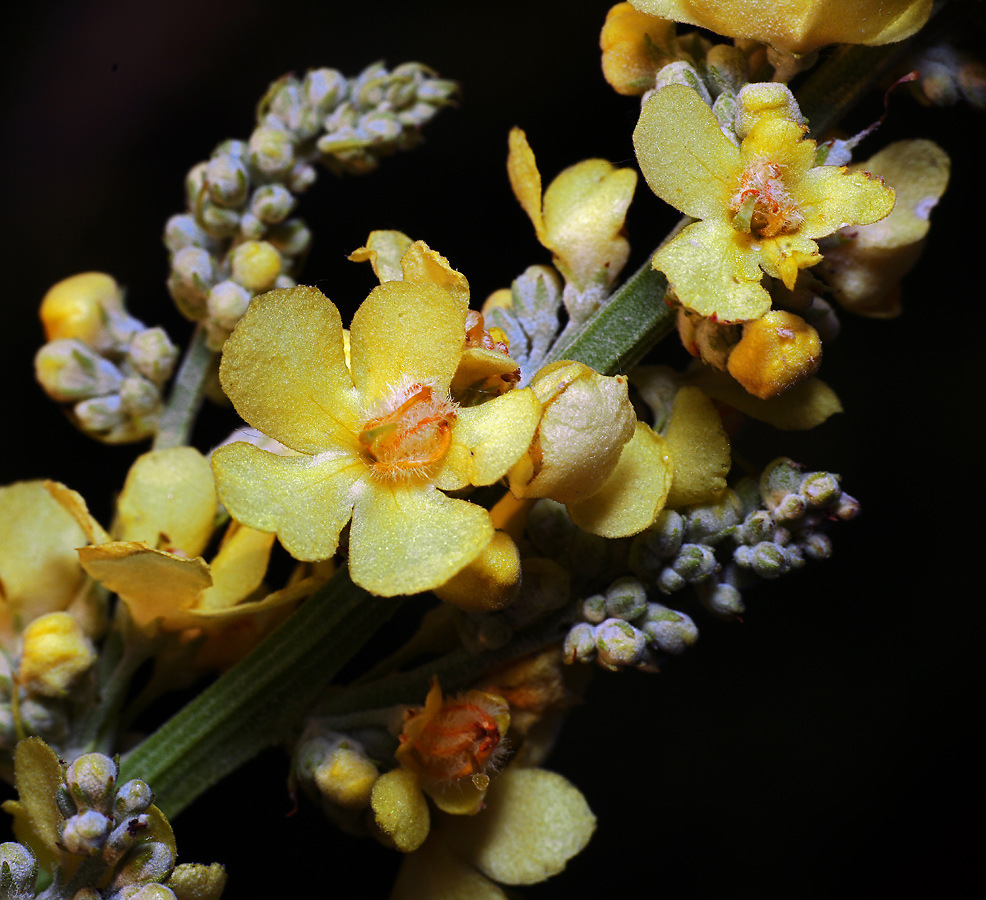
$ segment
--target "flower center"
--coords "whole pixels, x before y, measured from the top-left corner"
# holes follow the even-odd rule
[[[421,472],[441,460],[451,444],[452,424],[456,416],[455,405],[446,394],[442,395],[429,384],[413,383],[399,388],[369,416],[357,438],[367,459],[371,462],[373,472],[385,478],[395,478]]]
[[[744,169],[739,186],[730,203],[731,210],[735,213],[732,224],[739,231],[749,233],[759,238],[769,238],[781,234],[789,234],[797,231],[804,219],[797,205],[789,194],[781,177],[783,166],[764,160],[755,160]]]

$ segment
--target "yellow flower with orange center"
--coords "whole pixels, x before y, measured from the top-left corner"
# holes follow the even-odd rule
[[[805,138],[806,129],[790,91],[781,84],[750,84],[740,92],[736,125],[739,147],[723,134],[711,110],[691,88],[675,84],[657,91],[644,105],[633,138],[642,174],[656,194],[685,214],[701,221],[691,224],[655,254],[652,266],[664,273],[681,303],[693,312],[728,323],[759,318],[770,308],[770,296],[761,284],[764,273],[780,280],[791,290],[800,269],[817,264],[822,258],[815,240],[846,225],[874,223],[888,214],[894,206],[894,191],[864,171],[815,164],[816,142]]]
[[[371,592],[387,596],[416,593],[440,586],[485,551],[495,531],[486,509],[445,494],[472,485],[489,485],[501,478],[528,446],[539,420],[540,404],[531,390],[514,390],[476,406],[459,408],[448,393],[466,345],[467,285],[438,255],[414,246],[402,280],[388,280],[373,290],[354,315],[349,335],[348,365],[340,316],[336,307],[315,288],[300,286],[257,297],[225,347],[219,378],[240,415],[255,428],[299,454],[281,457],[242,442],[220,448],[212,458],[220,498],[234,518],[257,529],[275,533],[291,555],[302,560],[327,559],[337,551],[341,531],[350,521],[349,564],[352,580]]]

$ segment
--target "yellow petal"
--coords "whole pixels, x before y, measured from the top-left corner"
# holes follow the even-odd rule
[[[441,832],[434,832],[419,850],[405,856],[389,900],[508,900],[507,895],[490,880],[450,851]]]
[[[286,550],[297,559],[311,561],[327,559],[335,553],[340,532],[350,518],[355,482],[367,473],[366,466],[358,457],[342,455],[319,460],[304,456],[286,457],[268,453],[243,441],[219,448],[213,455],[213,467],[220,498],[234,518],[256,530],[276,533]]]
[[[436,486],[444,490],[456,490],[468,485],[489,485],[502,478],[527,449],[538,426],[541,414],[541,404],[530,388],[511,391],[478,406],[458,409],[452,432],[452,442],[442,466],[433,479]]]
[[[440,391],[448,389],[457,368],[465,342],[465,310],[456,297],[440,287],[399,282],[389,282],[374,289],[354,315],[350,330],[352,377],[365,407],[370,407],[388,398],[400,383],[429,383]]]
[[[488,544],[494,532],[489,513],[482,507],[460,500],[449,498],[429,485],[421,487],[400,483],[384,484],[365,478],[355,505],[350,534],[349,565],[353,581],[372,593],[385,596],[416,593],[437,588],[478,556]]]
[[[213,584],[208,566],[202,558],[188,559],[148,547],[144,544],[135,542],[115,542],[95,547],[80,548],[79,557],[83,568],[107,589],[120,595],[138,627],[147,629],[159,618],[164,628],[183,627],[184,619],[183,612],[196,604],[201,593]]]
[[[725,373],[702,367],[691,378],[692,383],[709,396],[733,407],[746,415],[782,430],[803,430],[815,427],[842,410],[841,403],[833,390],[818,378],[812,377],[776,397],[766,400],[751,395],[731,377]]]
[[[73,600],[85,577],[78,563],[76,548],[87,544],[87,537],[75,520],[47,491],[43,481],[28,481],[0,487],[0,639],[7,630],[19,630],[35,618],[48,612],[64,610]]]
[[[193,447],[175,447],[142,454],[131,467],[118,503],[118,531],[121,540],[143,542],[152,547],[181,551],[186,556],[193,557],[201,554],[211,537],[218,508],[214,482],[209,461]]]
[[[526,458],[522,458],[510,472],[510,489],[515,495],[523,497],[549,497],[563,503],[572,503],[590,496],[602,486],[616,465],[624,446],[633,436],[636,418],[628,397],[626,376],[603,376],[583,364],[570,361],[559,361],[540,370],[532,382],[532,388],[541,400],[544,408],[536,440]]]
[[[371,793],[371,804],[377,825],[391,839],[398,850],[408,853],[418,849],[428,836],[430,825],[430,818],[427,802],[418,784],[418,778],[414,773],[402,768],[397,768],[378,778]]]
[[[585,531],[608,538],[627,537],[638,533],[651,525],[664,505],[672,484],[673,463],[665,440],[651,430],[646,424],[638,422],[633,437],[624,447],[616,467],[601,488],[587,499],[569,505],[568,509],[573,522]]]
[[[200,597],[197,607],[204,611],[217,610],[235,606],[259,587],[266,572],[271,551],[275,538],[273,534],[255,530],[233,520],[230,525],[219,549],[210,566],[213,583]]]
[[[679,390],[673,407],[665,437],[674,465],[674,475],[671,489],[666,502],[669,507],[676,507],[713,500],[720,495],[727,485],[725,479],[731,466],[730,445],[712,401],[696,387],[684,387]]]
[[[45,480],[44,484],[49,493],[64,509],[70,513],[86,534],[91,544],[108,543],[112,538],[92,516],[84,499],[79,493],[58,482]]]
[[[403,280],[403,274],[401,266],[401,258],[412,243],[411,239],[400,231],[390,230],[376,230],[370,233],[365,246],[359,248],[349,255],[348,260],[356,262],[369,261],[380,283]]]
[[[313,455],[323,451],[355,445],[355,432],[358,428],[358,405],[344,356],[341,318],[335,306],[314,287],[301,286],[275,290],[253,299],[245,315],[225,345],[220,370],[221,385],[242,418],[259,431],[293,449]]]
[[[726,223],[702,221],[690,225],[657,252],[653,260],[653,267],[665,273],[678,298],[684,306],[702,316],[709,317],[715,316],[719,322],[729,323],[759,318],[770,308],[770,296],[760,283],[762,278],[759,255],[752,247],[751,236],[737,231]]]
[[[557,266],[567,280],[583,290],[600,274],[604,274],[606,283],[612,282],[624,266],[629,254],[629,244],[622,234],[626,214],[636,186],[637,174],[629,169],[618,169],[603,159],[590,159],[579,163],[563,171],[552,181],[544,195],[543,214],[545,233],[543,242],[557,257]]]
[[[507,533],[498,530],[481,554],[441,586],[434,589],[434,593],[441,599],[469,612],[491,612],[505,608],[513,602],[519,592],[521,577],[520,555],[517,546]],[[451,812],[447,807],[439,807]]]
[[[859,170],[847,173],[845,169],[829,166],[821,166],[812,169],[805,178],[800,188],[801,195],[806,198],[802,208],[805,219],[803,230],[806,235],[813,238],[825,236],[844,226],[869,224],[886,217],[894,207],[896,193],[879,178]]]
[[[542,192],[540,175],[533,152],[523,131],[515,126],[509,134],[507,167],[509,180],[515,196],[533,224],[539,241],[545,245],[545,229],[542,213]]]
[[[492,784],[487,795],[486,808],[477,816],[460,819],[446,832],[450,847],[461,858],[470,862],[487,876],[502,884],[517,885],[538,883],[562,871],[569,860],[586,846],[594,830],[596,820],[579,790],[559,774],[540,769],[526,769],[511,767],[499,775]]]
[[[400,261],[404,281],[408,283],[437,286],[446,290],[459,300],[463,307],[468,307],[470,295],[468,282],[464,275],[453,269],[447,259],[432,249],[424,241],[415,241],[409,245]]]
[[[740,151],[722,133],[710,109],[693,89],[682,85],[670,85],[654,93],[643,106],[633,137],[634,147],[641,170],[649,186],[659,197],[685,214],[698,219],[714,219],[724,222],[729,198],[734,190],[741,170]]]
[[[900,41],[914,33],[926,22],[932,8],[932,0],[856,0],[849,15],[844,0],[775,0],[766,6],[760,0],[632,0],[634,7],[643,12],[703,27],[727,37],[752,39],[767,43],[779,50],[802,55],[829,43],[848,43],[874,45]]]

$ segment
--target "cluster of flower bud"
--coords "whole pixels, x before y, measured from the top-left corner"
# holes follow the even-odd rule
[[[698,629],[689,615],[659,603],[648,601],[646,588],[639,578],[628,576],[616,580],[602,593],[591,595],[582,601],[580,610],[581,620],[572,627],[565,638],[563,648],[564,657],[568,663],[596,661],[602,667],[612,671],[626,667],[633,667],[645,671],[657,672],[663,657],[679,655],[698,639]]]
[[[53,286],[42,301],[40,313],[47,340],[35,357],[36,377],[50,398],[62,405],[79,429],[108,444],[140,441],[154,433],[163,407],[162,391],[174,368],[178,350],[161,327],[148,327],[128,313],[123,303],[123,291],[108,274],[89,272],[70,277]]]
[[[246,141],[228,140],[217,147],[209,160],[193,167],[186,178],[186,212],[168,220],[164,240],[170,254],[169,291],[183,316],[204,323],[208,345],[218,351],[245,311],[252,297],[273,288],[292,286],[312,236],[302,219],[291,216],[298,198],[316,179],[315,163],[320,162],[337,172],[363,172],[374,168],[380,157],[412,146],[419,140],[419,128],[452,99],[457,88],[418,63],[409,63],[390,71],[378,62],[352,80],[331,69],[311,70],[301,79],[289,75],[272,84],[259,109],[257,126]]]
[[[636,574],[668,595],[691,585],[704,606],[719,617],[733,618],[745,611],[740,591],[760,579],[773,579],[803,566],[808,561],[830,557],[833,547],[822,527],[832,520],[850,520],[860,511],[858,502],[840,489],[838,476],[827,472],[808,472],[787,458],[780,458],[767,465],[759,480],[745,479],[716,502],[700,504],[680,510],[664,510],[651,528],[632,539],[629,565]]]

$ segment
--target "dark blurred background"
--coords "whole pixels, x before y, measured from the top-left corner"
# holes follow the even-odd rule
[[[892,98],[890,120],[859,152],[866,157],[893,138],[935,137],[953,157],[952,187],[934,214],[928,252],[904,287],[904,316],[886,323],[843,316],[843,335],[827,348],[822,376],[840,393],[847,411],[811,434],[776,433],[758,463],[780,453],[842,474],[844,488],[863,502],[863,516],[834,530],[835,557],[751,593],[744,624],[704,623],[700,644],[657,676],[597,674],[582,705],[570,714],[551,765],[582,788],[600,821],[593,843],[562,875],[524,896],[568,898],[643,888],[663,897],[963,895],[981,849],[981,686],[977,656],[983,624],[980,568],[982,467],[981,285],[973,280],[982,203],[982,150],[971,136],[983,117],[964,108],[926,110],[901,91]],[[105,270],[127,287],[130,311],[184,343],[191,328],[169,305],[161,231],[168,216],[183,209],[183,174],[224,138],[249,136],[256,102],[275,77],[327,64],[352,76],[370,62],[420,60],[462,84],[462,102],[429,125],[422,148],[391,159],[369,177],[337,180],[324,172],[300,206],[316,237],[304,277],[351,311],[373,285],[370,269],[345,260],[373,228],[397,228],[427,241],[469,278],[476,303],[547,255],[510,192],[505,170],[507,131],[515,124],[526,130],[546,183],[564,167],[591,155],[633,166],[630,138],[638,104],[609,90],[599,71],[598,34],[609,4],[503,0],[495,6],[448,2],[336,4],[303,0],[281,5],[259,0],[78,0],[19,8],[5,23],[0,171],[7,224],[2,242],[4,420],[3,481],[52,476],[83,492],[103,522],[137,448],[102,448],[76,433],[33,382],[32,357],[42,338],[36,307],[49,285],[81,270]],[[340,835],[306,804],[290,818],[284,756],[271,750],[176,820],[180,859],[228,864],[230,897],[299,893],[317,877],[338,888],[357,870],[360,897],[386,897],[399,859],[384,849]],[[635,268],[677,217],[641,184],[629,221]],[[859,129],[880,116],[883,101],[875,95],[849,119]],[[232,423],[224,418],[198,437],[215,441]],[[660,357],[681,362],[680,349]]]

